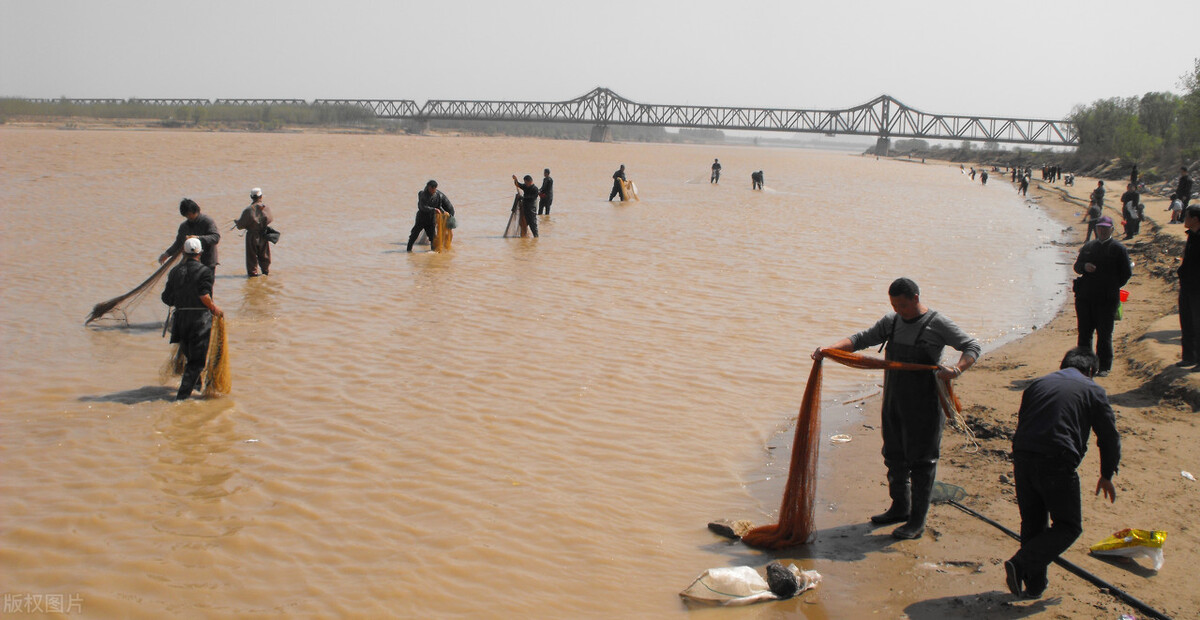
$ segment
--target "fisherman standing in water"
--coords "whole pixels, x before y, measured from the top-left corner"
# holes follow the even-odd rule
[[[246,270],[249,277],[258,277],[260,267],[262,275],[268,275],[271,258],[270,244],[267,238],[267,227],[274,220],[269,207],[263,201],[262,189],[256,187],[251,190],[250,195],[253,203],[245,209],[235,224],[236,228],[246,231],[245,239],[246,251]]]
[[[943,424],[943,417],[939,401],[937,380],[958,377],[981,356],[981,345],[945,316],[931,310],[921,302],[917,284],[908,278],[898,278],[890,285],[888,293],[894,312],[884,316],[870,328],[839,341],[828,348],[852,351],[886,343],[886,360],[936,366],[938,371],[885,370],[882,412],[883,455],[892,505],[883,513],[871,517],[872,522],[879,525],[906,522],[891,533],[895,539],[916,539],[923,535],[939,458]],[[955,365],[940,365],[942,354],[947,344],[963,353]],[[811,354],[814,360],[822,360],[823,352],[819,348]]]
[[[539,191],[538,187],[534,184],[532,176],[528,175],[524,175],[524,184],[520,183],[515,173],[512,177],[515,186],[522,192],[521,213],[534,237],[538,238],[537,213],[537,204]]]
[[[713,184],[719,183],[719,179],[722,166],[716,157],[711,167],[712,172],[710,178],[710,183]]]
[[[615,197],[620,196],[624,199],[623,194],[622,183],[626,180],[625,171],[625,165],[621,164],[618,170],[613,175],[613,185],[612,190],[608,199],[610,201]]]
[[[545,168],[543,182],[539,190],[538,215],[544,214],[549,215],[551,206],[553,201],[553,185],[554,181],[550,174],[550,168]]]
[[[211,217],[202,214],[199,205],[191,199],[185,198],[179,204],[179,213],[185,217],[185,221],[179,225],[175,242],[157,258],[161,265],[181,250],[186,240],[190,238],[197,238],[201,243],[202,250],[200,260],[205,266],[214,271],[217,264],[217,245],[220,240],[220,233]]]
[[[438,251],[435,224],[435,213],[440,211],[452,216],[454,212],[453,206],[445,194],[437,189],[438,185],[436,180],[429,180],[423,190],[418,193],[418,209],[413,227],[410,232],[406,251],[410,252],[420,232],[424,231],[430,240],[432,250]]]
[[[212,322],[211,315],[223,316],[223,311],[212,301],[212,291],[214,279],[213,271],[201,262],[202,245],[199,238],[189,238],[182,244],[185,260],[171,270],[161,300],[166,304],[175,308],[171,325],[171,344],[178,344],[181,353],[187,361],[176,399],[181,400],[187,399],[196,387],[206,363]]]
[[[757,171],[752,173],[752,190],[762,190],[763,188],[764,178],[763,171]]]

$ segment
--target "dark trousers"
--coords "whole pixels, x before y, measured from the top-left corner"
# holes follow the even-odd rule
[[[612,190],[608,199],[610,201],[621,194],[621,184],[619,180],[615,180]]]
[[[179,347],[186,360],[186,364],[177,394],[177,400],[187,399],[198,386],[201,374],[205,368],[211,331],[211,316],[207,310],[194,310],[176,310],[174,317],[179,326],[177,331]]]
[[[538,238],[538,228],[536,215],[537,215],[536,211],[532,204],[531,205],[522,207],[521,211],[527,225],[535,238]]]
[[[414,244],[420,233],[424,230],[432,245],[436,244],[436,228],[434,219],[430,216],[427,220],[422,218],[418,217],[410,232],[410,236],[407,243],[407,251],[411,251]]]
[[[1140,219],[1132,218],[1127,218],[1124,229],[1125,231],[1125,239],[1129,239],[1138,234],[1140,230]]]
[[[1087,226],[1087,230],[1084,243],[1087,243],[1095,234],[1096,227],[1094,222],[1089,222]]]
[[[1011,559],[1027,577],[1030,584],[1044,583],[1047,566],[1071,546],[1082,532],[1080,486],[1075,464],[1068,458],[1046,456],[1035,452],[1014,452],[1014,473],[1018,506],[1021,520],[1020,534],[1021,548]]]
[[[538,208],[538,214],[544,214],[549,215],[553,199],[552,196],[547,196],[539,199]]]
[[[1119,302],[1115,299],[1110,300],[1075,297],[1075,307],[1077,316],[1078,346],[1092,349],[1093,332],[1096,336],[1095,350],[1099,361],[1099,371],[1111,371],[1113,359],[1113,351],[1112,338],[1115,320],[1115,313]]]
[[[1181,330],[1182,354],[1182,360],[1186,362],[1200,362],[1200,292],[1195,292],[1180,290],[1178,302]]]
[[[249,232],[246,235],[246,269],[248,275],[256,275],[261,268],[261,273],[265,275],[269,273],[269,268],[271,261],[271,257],[270,244],[266,237],[260,234]]]

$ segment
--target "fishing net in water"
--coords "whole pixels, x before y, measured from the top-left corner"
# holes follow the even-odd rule
[[[202,386],[202,394],[208,398],[227,394],[231,391],[231,374],[229,364],[228,341],[224,316],[213,316]],[[176,343],[171,345],[169,356],[159,371],[160,382],[166,382],[173,377],[180,377],[184,372],[187,360],[180,346]]]
[[[111,319],[128,323],[128,314],[142,301],[146,294],[171,268],[180,254],[176,253],[166,261],[148,278],[132,290],[126,293],[95,305],[85,321],[85,325],[111,314]]]
[[[640,201],[640,198],[638,197],[636,185],[631,181],[626,180],[622,180],[620,186],[621,201],[628,201],[632,200],[636,201]]]
[[[228,342],[224,316],[213,316],[205,369],[206,374],[203,384],[203,394],[207,397],[213,397],[228,394],[231,389],[231,375],[229,365],[229,359]]]
[[[506,238],[519,236],[524,238],[528,233],[528,225],[521,207],[522,197],[520,193],[517,193],[514,198],[511,214],[505,229],[504,236]]]
[[[813,363],[803,397],[796,426],[788,478],[781,503],[778,523],[754,528],[742,536],[742,540],[749,546],[768,549],[780,549],[809,543],[815,531],[814,509],[820,436],[820,399],[822,375],[822,361],[818,360]],[[895,362],[835,349],[823,348],[824,357],[854,368],[912,371],[936,371],[938,366]],[[960,407],[949,381],[939,379],[939,398],[944,412],[952,422],[961,421]]]
[[[439,252],[450,249],[453,235],[452,229],[448,227],[449,214],[442,211],[435,211],[435,238],[430,249]]]

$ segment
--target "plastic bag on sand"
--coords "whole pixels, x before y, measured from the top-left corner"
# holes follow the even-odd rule
[[[1151,560],[1155,571],[1159,571],[1164,563],[1163,546],[1167,533],[1159,530],[1150,531],[1130,528],[1119,531],[1090,547],[1091,554],[1099,556],[1111,556],[1131,558],[1145,557]]]
[[[736,606],[786,598],[773,592],[767,582],[754,568],[747,566],[707,569],[687,588],[679,593],[685,600],[710,604]],[[790,595],[794,596],[816,586],[823,579],[816,570],[802,571],[793,564],[789,564],[786,568],[795,579],[798,588]]]

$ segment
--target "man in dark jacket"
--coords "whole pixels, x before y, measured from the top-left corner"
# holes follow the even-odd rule
[[[626,180],[624,164],[621,164],[618,170],[613,175],[613,185],[612,190],[608,199],[610,202],[614,197],[621,196],[624,200],[622,186],[622,182]]]
[[[201,262],[201,241],[197,238],[188,238],[183,244],[184,260],[170,271],[165,289],[161,295],[162,302],[174,308],[170,342],[178,345],[187,362],[176,398],[182,400],[188,398],[196,387],[206,363],[211,327],[211,315],[223,316],[223,311],[211,300],[214,277],[212,270]]]
[[[270,209],[263,201],[262,189],[256,187],[252,189],[250,193],[252,204],[243,210],[242,214],[235,223],[236,229],[245,230],[246,268],[249,277],[258,276],[260,267],[262,275],[268,275],[271,262],[270,244],[267,237],[267,231],[269,224],[273,222],[273,217]]]
[[[545,168],[543,182],[539,190],[538,215],[544,214],[549,215],[551,206],[553,201],[553,185],[554,181],[550,174],[550,169]]]
[[[1187,167],[1181,167],[1176,193],[1179,199],[1182,200],[1185,210],[1189,205],[1190,199],[1192,192],[1193,183],[1189,176]]]
[[[158,260],[160,264],[165,262],[181,250],[186,239],[193,238],[199,239],[203,248],[199,261],[214,271],[218,263],[217,246],[220,240],[220,234],[213,220],[208,216],[201,213],[199,205],[191,199],[184,198],[179,205],[179,213],[185,217],[185,221],[179,225],[176,238],[173,244],[161,254]]]
[[[1184,224],[1187,236],[1182,262],[1178,270],[1179,280],[1179,311],[1181,328],[1182,358],[1178,365],[1183,367],[1200,363],[1200,205],[1187,207],[1184,211]]]
[[[1078,332],[1078,346],[1091,350],[1093,332],[1097,335],[1096,352],[1099,359],[1099,371],[1096,376],[1108,376],[1113,361],[1112,338],[1116,311],[1120,300],[1120,289],[1130,278],[1132,274],[1127,249],[1112,237],[1113,223],[1111,217],[1103,216],[1096,222],[1096,239],[1084,244],[1074,264],[1074,271],[1080,275],[1074,282],[1075,304]]]
[[[1140,196],[1136,190],[1134,184],[1131,183],[1127,185],[1127,191],[1121,195],[1122,215],[1125,221],[1125,234],[1124,239],[1128,240],[1137,235],[1140,229],[1140,223],[1142,215],[1139,208],[1140,200]]]
[[[1058,371],[1035,380],[1024,392],[1013,439],[1013,456],[1016,493],[1021,520],[1020,549],[1005,565],[1007,586],[1015,596],[1041,597],[1047,585],[1047,566],[1070,547],[1082,532],[1079,476],[1076,471],[1087,449],[1087,441],[1091,431],[1095,431],[1100,452],[1100,473],[1095,492],[1115,502],[1115,489],[1111,480],[1117,471],[1120,459],[1120,440],[1105,390],[1091,380],[1099,362],[1090,349],[1074,348],[1066,354]]]
[[[423,190],[418,193],[418,208],[414,225],[411,229],[406,251],[410,252],[420,232],[424,231],[429,239],[433,250],[439,250],[436,239],[435,218],[435,212],[441,211],[453,216],[454,212],[453,206],[445,194],[437,189],[438,185],[436,180],[429,180]]]
[[[515,174],[511,176],[514,184],[522,193],[521,208],[521,213],[534,238],[538,238],[538,229],[536,216],[538,195],[539,189],[534,183],[531,175],[524,175],[524,183],[519,182]]]

